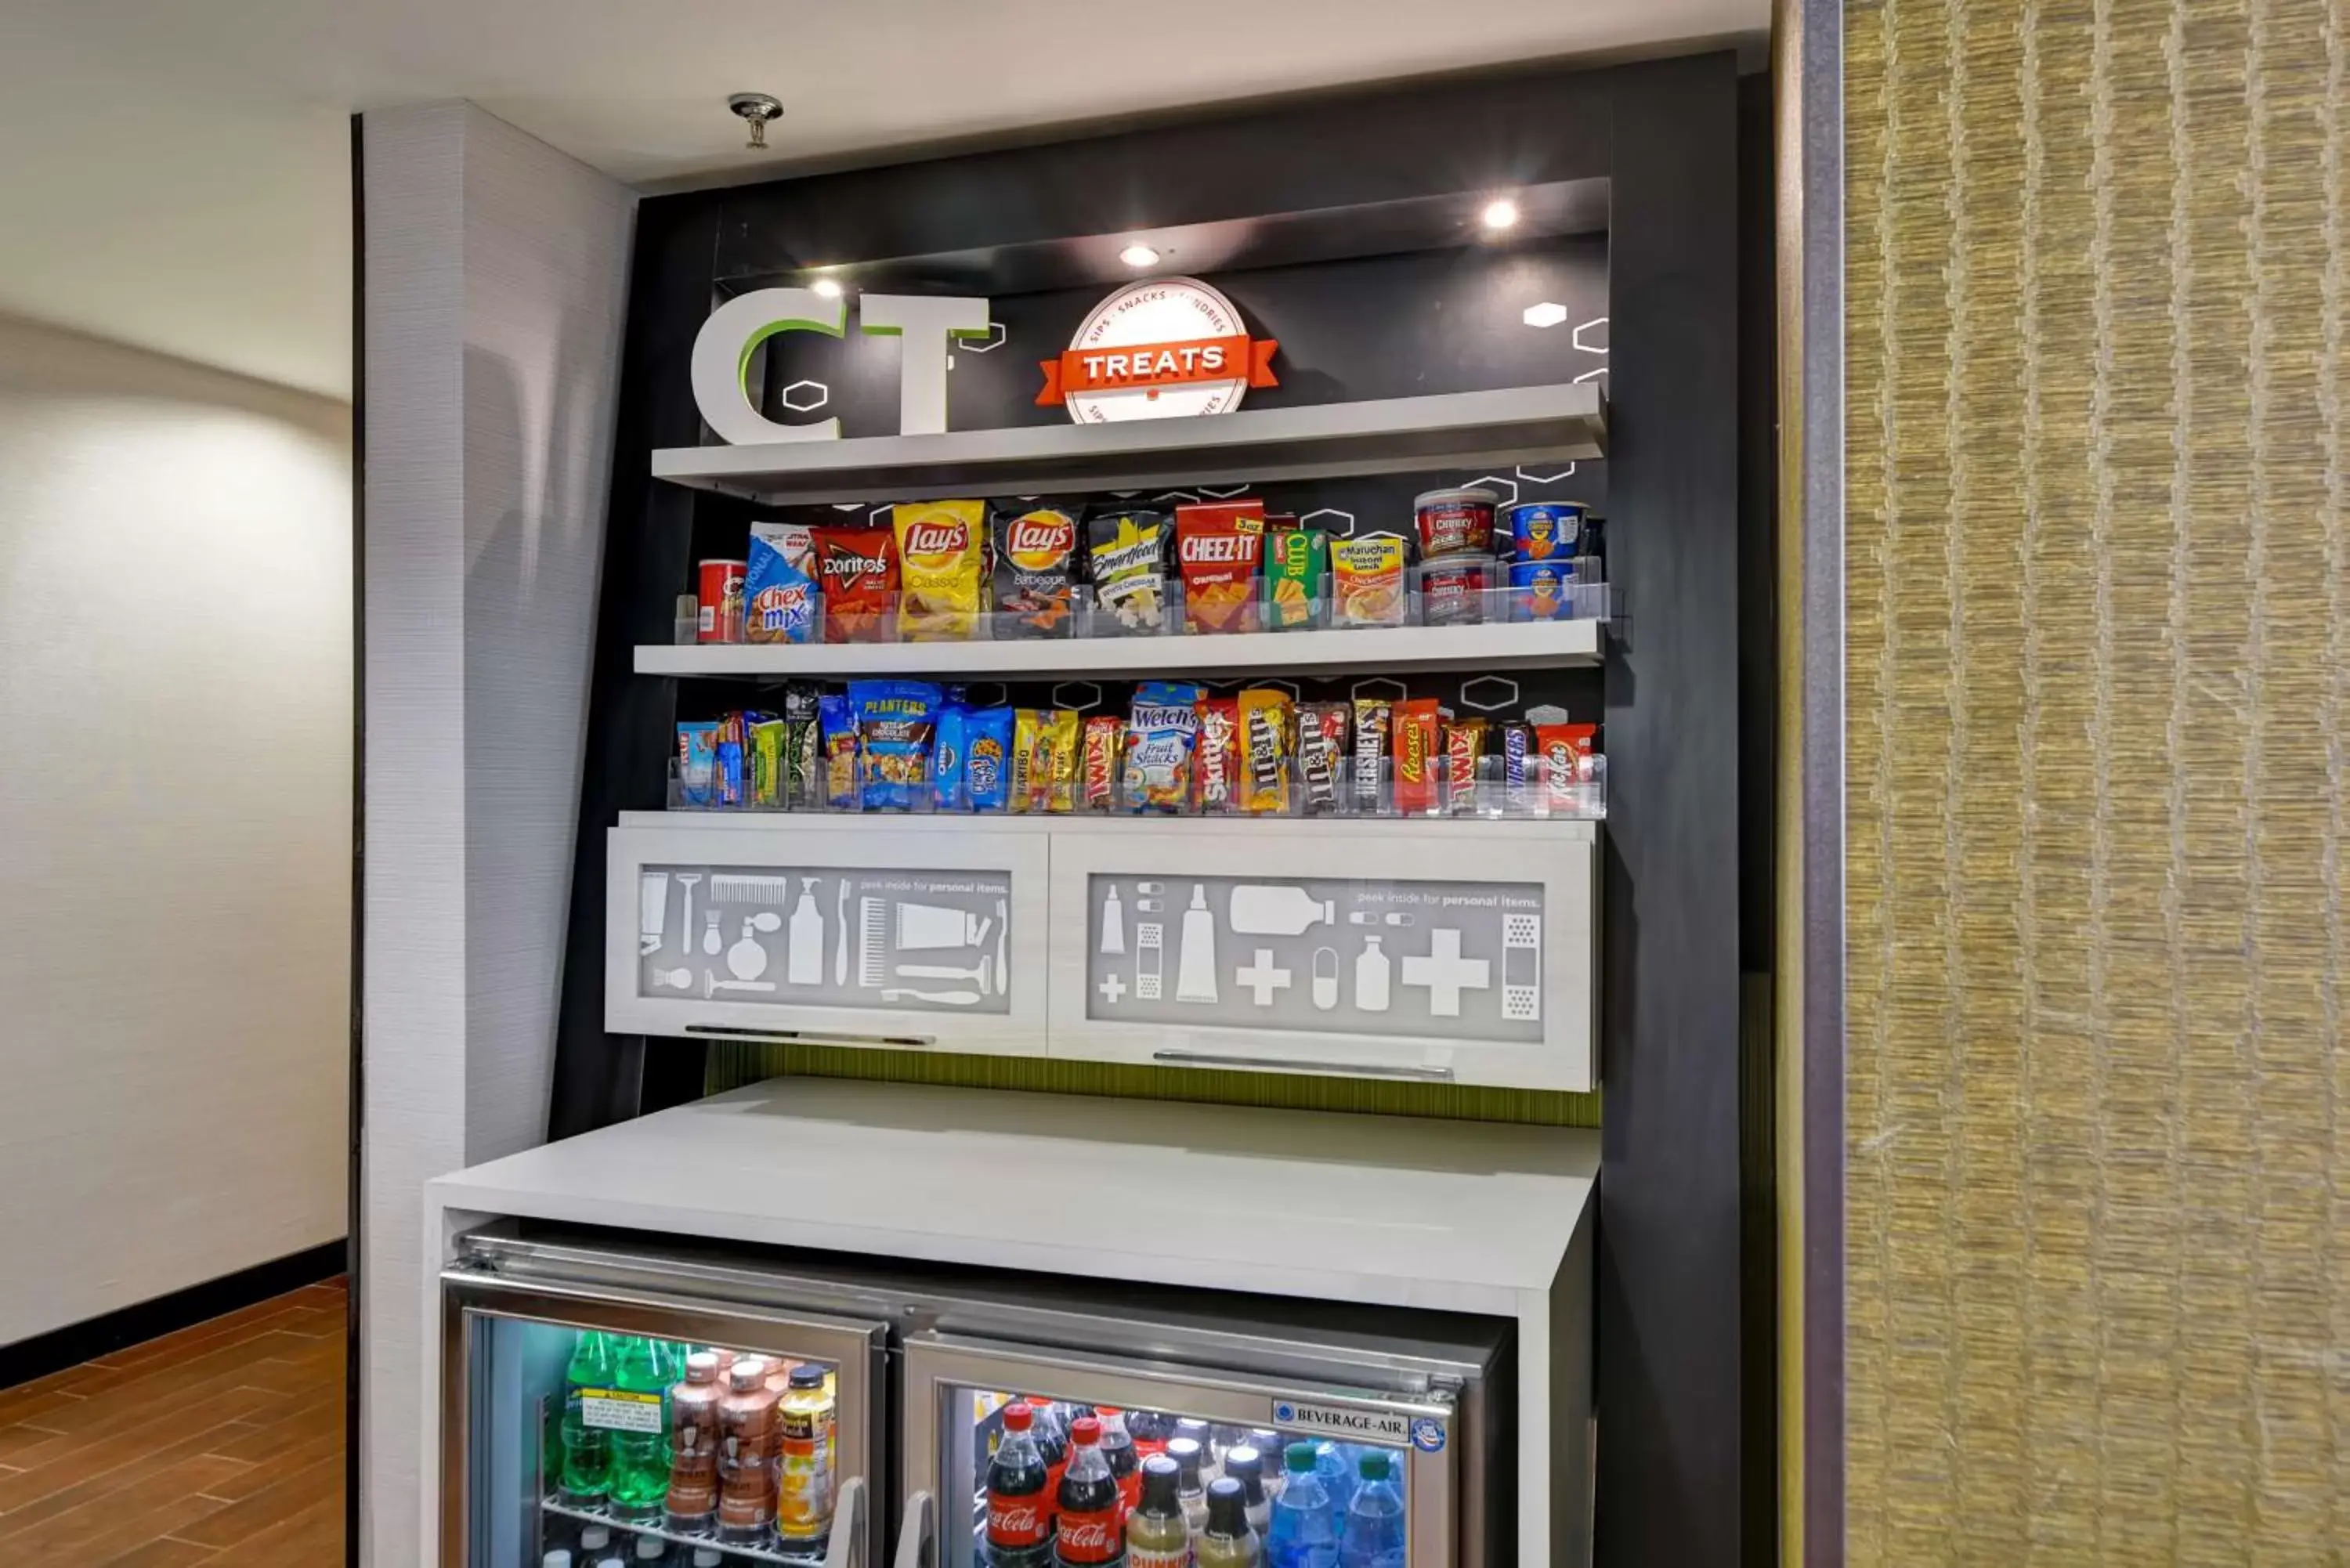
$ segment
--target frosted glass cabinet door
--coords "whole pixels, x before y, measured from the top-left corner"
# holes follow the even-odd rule
[[[616,1032],[745,1039],[790,1038],[1008,1054],[1044,1054],[1047,836],[1015,827],[989,828],[966,818],[743,815],[680,821],[678,814],[628,817],[608,834],[606,1025]]]
[[[1053,1054],[1075,1058],[1340,1074],[1541,1089],[1587,1090],[1595,1084],[1597,826],[1586,823],[1400,822],[1126,822],[1056,827],[1052,851],[1051,1031]]]

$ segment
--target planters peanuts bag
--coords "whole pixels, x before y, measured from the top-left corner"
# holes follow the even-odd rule
[[[812,640],[816,627],[817,597],[813,533],[806,525],[764,520],[752,523],[745,580],[745,640],[754,643],[804,643]]]

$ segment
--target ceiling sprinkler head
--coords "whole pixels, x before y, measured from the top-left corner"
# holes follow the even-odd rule
[[[752,151],[766,151],[766,125],[784,114],[784,107],[776,98],[764,93],[738,93],[730,97],[727,103],[730,110],[747,123],[750,135],[745,148]]]

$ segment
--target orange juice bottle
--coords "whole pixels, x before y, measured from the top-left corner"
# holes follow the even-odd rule
[[[818,1542],[828,1536],[837,1490],[832,1468],[837,1407],[824,1367],[805,1363],[794,1369],[779,1408],[779,1455],[776,1529],[785,1542]]]

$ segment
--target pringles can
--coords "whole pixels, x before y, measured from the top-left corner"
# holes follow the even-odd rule
[[[697,641],[703,644],[743,642],[745,633],[745,562],[739,559],[705,559],[699,564]]]

